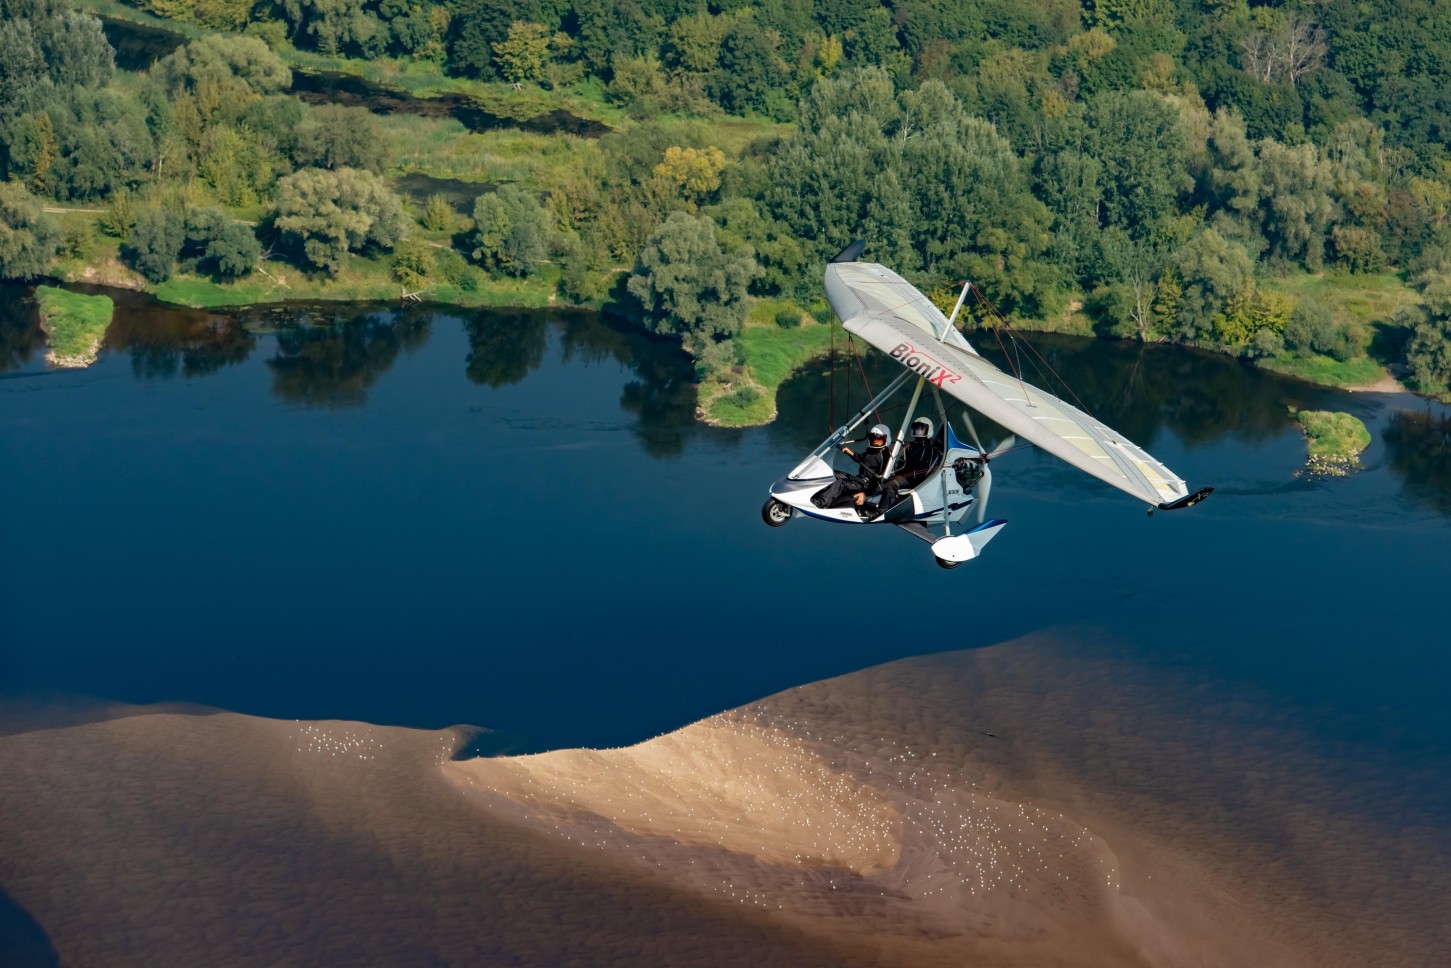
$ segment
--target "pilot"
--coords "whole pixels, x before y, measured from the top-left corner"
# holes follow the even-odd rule
[[[859,455],[844,444],[841,451],[859,464],[859,473],[851,474],[841,471],[835,472],[835,481],[812,498],[812,503],[819,508],[833,507],[847,493],[853,493],[853,502],[858,508],[862,506],[868,493],[878,490],[885,483],[883,479],[889,457],[890,432],[884,424],[876,424],[868,432],[868,449]]]

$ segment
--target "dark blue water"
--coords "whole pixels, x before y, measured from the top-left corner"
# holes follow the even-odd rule
[[[757,516],[768,485],[824,435],[828,387],[821,365],[783,387],[778,423],[746,432],[709,429],[694,421],[690,363],[674,348],[583,315],[303,309],[229,317],[125,305],[98,364],[85,371],[47,371],[28,309],[11,288],[0,343],[0,684],[6,694],[81,693],[134,702],[176,700],[283,718],[342,718],[421,726],[469,722],[521,735],[523,747],[626,744],[779,690],[909,655],[987,645],[1047,627],[1081,624],[1113,630],[1135,661],[1298,709],[1317,735],[1364,744],[1415,770],[1445,766],[1448,756],[1446,590],[1451,584],[1451,426],[1443,411],[1408,396],[1359,396],[1317,389],[1195,351],[1051,338],[1034,339],[1089,407],[1215,497],[1193,511],[1147,516],[1137,502],[1031,450],[999,460],[991,513],[1011,521],[983,559],[948,573],[935,567],[927,546],[891,528],[848,528],[798,520],[772,531]],[[1363,472],[1343,480],[1296,479],[1305,454],[1289,406],[1351,410],[1376,435]]]

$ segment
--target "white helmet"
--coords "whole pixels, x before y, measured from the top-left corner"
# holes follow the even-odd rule
[[[911,433],[914,438],[929,438],[933,436],[933,422],[925,416],[915,418],[911,425]]]
[[[871,427],[868,436],[869,445],[873,448],[882,448],[888,446],[891,440],[889,428],[884,424],[879,423]]]

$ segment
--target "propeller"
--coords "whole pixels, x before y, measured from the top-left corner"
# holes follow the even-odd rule
[[[990,452],[983,455],[983,476],[979,486],[978,524],[982,524],[985,520],[988,501],[990,496],[992,476],[990,471],[986,465],[995,458],[1013,449],[1017,445],[1015,436],[1010,435],[1007,439],[1000,443]]]

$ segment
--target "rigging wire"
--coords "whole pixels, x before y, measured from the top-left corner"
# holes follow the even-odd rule
[[[855,341],[849,334],[848,339],[861,376],[863,384],[869,400],[873,399],[875,395],[872,390],[859,354],[857,353]],[[878,423],[881,421],[880,413],[874,406],[873,413]]]
[[[1030,341],[1020,336],[1017,332],[985,296],[981,294],[977,287],[973,286],[973,291],[977,298],[998,321],[1006,332],[1016,348],[1021,345],[1026,345],[1028,349],[1046,369],[1058,386],[1064,389],[1082,411],[1092,417],[1092,412],[1077,395],[1070,384],[1060,375]],[[1013,367],[1014,375],[1022,385],[1022,379],[1019,367],[1010,360],[1009,365]],[[1002,338],[997,336],[997,327],[993,326],[994,334],[1002,348]],[[1042,372],[1037,363],[1030,360],[1036,369]],[[1005,355],[1007,350],[1003,347]]]
[[[828,434],[835,432],[834,411],[836,357],[835,342],[835,325],[831,324],[829,331],[830,344],[829,385]]]

